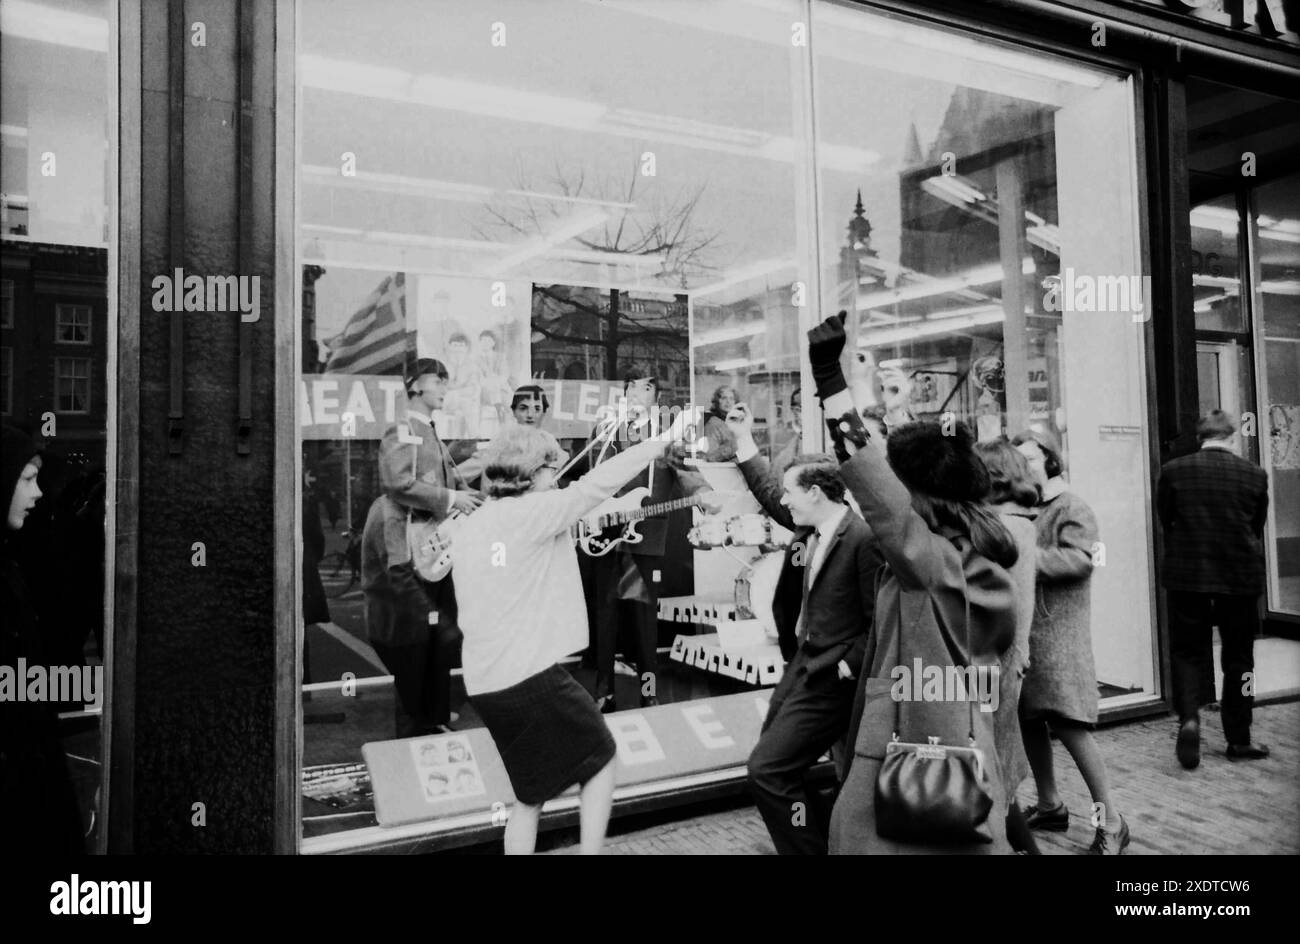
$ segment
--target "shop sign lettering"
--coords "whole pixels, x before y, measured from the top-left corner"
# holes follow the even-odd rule
[[[1189,15],[1198,19],[1272,38],[1292,43],[1300,43],[1300,38],[1293,32],[1294,27],[1287,22],[1284,0],[1143,0],[1146,4],[1159,6],[1176,13]]]

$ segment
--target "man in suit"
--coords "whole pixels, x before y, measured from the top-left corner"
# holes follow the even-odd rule
[[[828,825],[803,782],[808,771],[847,731],[874,612],[874,586],[882,560],[868,525],[845,504],[845,486],[836,461],[829,455],[795,455],[778,486],[752,437],[752,418],[742,404],[727,419],[737,438],[737,461],[746,483],[767,514],[795,534],[784,560],[773,602],[773,614],[786,669],[773,694],[758,743],[748,761],[749,784],[779,854],[826,854]]]
[[[1258,602],[1264,587],[1263,531],[1268,507],[1267,475],[1261,468],[1239,457],[1234,450],[1236,429],[1232,418],[1218,409],[1203,415],[1197,427],[1200,450],[1164,464],[1157,488],[1157,511],[1166,540],[1160,579],[1167,592],[1175,701],[1180,720],[1176,754],[1184,768],[1196,768],[1200,758],[1199,706],[1215,701],[1211,626],[1219,626],[1223,677],[1221,714],[1229,759],[1252,760],[1267,757],[1269,748],[1251,743],[1250,731],[1253,703],[1253,642],[1260,629]]]
[[[383,493],[372,507],[363,536],[363,585],[367,598],[368,627],[372,646],[393,675],[397,696],[397,737],[407,737],[450,730],[450,671],[460,637],[452,575],[433,585],[416,575],[406,537],[407,515],[441,521],[453,513],[468,514],[481,504],[482,495],[468,488],[434,427],[433,412],[442,408],[448,382],[447,368],[437,360],[420,358],[405,377],[409,401],[404,419],[385,433],[379,451],[379,477]]]
[[[636,526],[643,539],[637,544],[624,544],[600,558],[580,554],[589,607],[597,672],[594,695],[603,713],[617,711],[614,662],[620,627],[626,622],[632,622],[641,706],[657,706],[658,585],[662,572],[670,518],[664,516],[642,519]],[[658,405],[658,383],[653,377],[635,369],[624,377],[625,414],[607,447],[596,446],[587,456],[588,469],[621,450],[628,443],[636,443],[655,434],[652,425]],[[646,503],[658,504],[679,497],[700,495],[702,507],[715,512],[722,506],[702,476],[674,461],[661,458],[619,491],[619,497],[641,486],[651,491]]]

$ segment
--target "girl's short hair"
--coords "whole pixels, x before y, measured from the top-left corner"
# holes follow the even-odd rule
[[[993,441],[976,443],[976,452],[983,460],[989,472],[992,488],[988,500],[995,504],[1011,502],[1030,508],[1036,506],[1040,499],[1040,493],[1026,458],[1005,437]]]
[[[737,395],[734,387],[729,384],[725,384],[716,388],[712,395],[712,409],[717,412],[720,408],[720,403],[723,393],[730,390],[733,395],[733,397]]]
[[[1015,447],[1030,442],[1034,443],[1038,446],[1044,457],[1044,473],[1050,479],[1062,475],[1064,468],[1059,447],[1056,443],[1055,438],[1049,433],[1031,429],[1018,434],[1010,440]]]
[[[512,497],[526,493],[532,486],[537,472],[546,465],[562,460],[566,454],[553,435],[535,427],[523,425],[506,426],[486,447],[486,465],[483,474],[484,491],[491,498]]]

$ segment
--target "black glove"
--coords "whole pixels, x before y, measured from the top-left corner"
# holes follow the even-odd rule
[[[854,452],[866,447],[871,434],[856,410],[850,410],[837,419],[827,418],[826,422],[832,441],[836,457],[842,463],[847,461]],[[848,446],[853,446],[852,452]]]
[[[842,311],[835,316],[828,318],[819,325],[808,332],[809,354],[817,395],[823,402],[830,397],[848,388],[840,363],[840,357],[846,342],[844,323],[847,313]]]

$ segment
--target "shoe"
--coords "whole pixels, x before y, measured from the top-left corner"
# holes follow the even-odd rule
[[[1229,744],[1226,751],[1227,757],[1231,760],[1257,760],[1267,758],[1271,752],[1267,746],[1254,744],[1236,745]]]
[[[613,695],[607,695],[597,699],[596,704],[598,709],[601,714],[612,714],[618,710],[616,704],[615,699]]]
[[[1189,720],[1181,724],[1178,734],[1176,748],[1177,759],[1184,768],[1190,770],[1195,769],[1200,763],[1200,737],[1199,722],[1195,720]]]
[[[655,707],[659,706],[660,703],[656,696],[643,696],[640,700],[640,705],[642,708]]]
[[[1068,807],[1062,802],[1055,809],[1041,810],[1036,804],[1024,809],[1025,824],[1031,829],[1039,829],[1062,832],[1067,831],[1069,827],[1069,816]]]
[[[1089,855],[1120,855],[1130,843],[1130,832],[1127,823],[1122,815],[1120,815],[1120,828],[1118,834],[1109,833],[1102,827],[1097,828],[1094,840],[1089,850]]]

